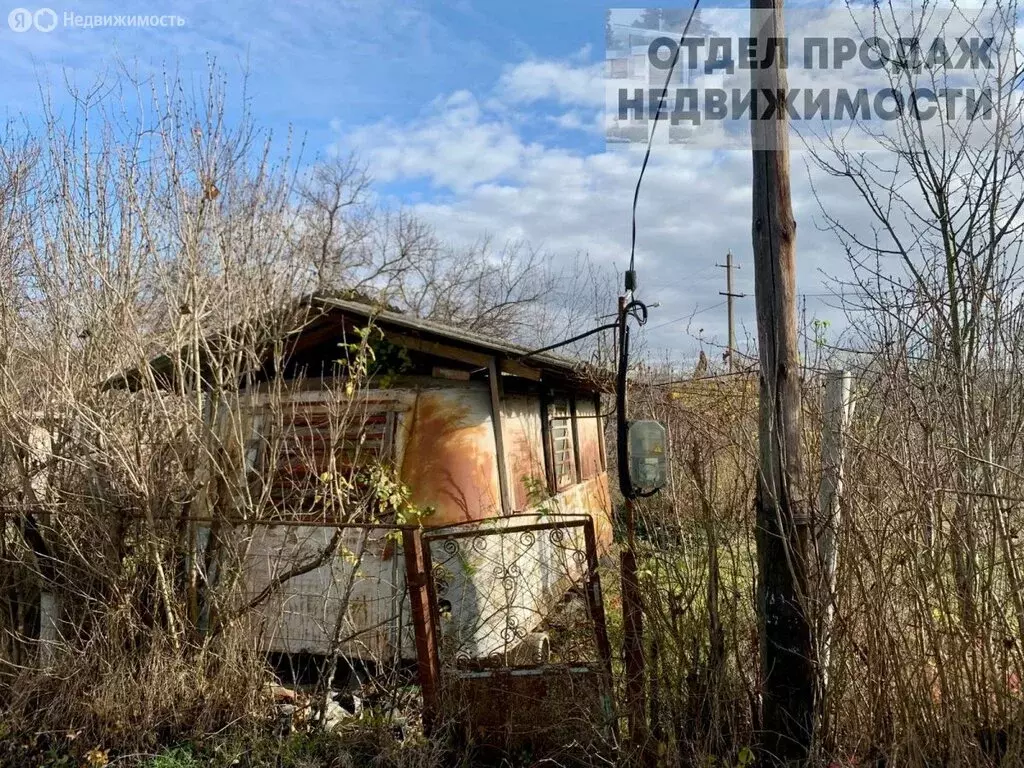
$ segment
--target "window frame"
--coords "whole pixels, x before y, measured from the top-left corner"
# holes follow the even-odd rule
[[[542,405],[543,417],[546,470],[548,478],[549,491],[554,494],[560,493],[580,483],[578,439],[575,417],[574,398],[571,394],[555,393],[546,397]],[[567,444],[568,457],[563,459],[563,464],[568,463],[567,472],[559,473],[558,457],[560,452],[556,444],[556,440],[563,441]],[[556,437],[555,422],[565,422],[559,429],[564,431],[564,436]],[[559,403],[564,403],[564,408],[558,408]],[[561,450],[562,455],[567,451]]]
[[[311,505],[310,494],[302,494],[297,487],[291,491],[286,489],[288,442],[295,440],[295,422],[299,417],[312,418],[330,409],[328,402],[317,400],[297,400],[282,403],[280,416],[271,415],[269,406],[258,407],[253,414],[253,435],[257,444],[246,452],[247,469],[255,474],[267,494],[269,503],[280,510],[285,509],[298,516],[308,514]],[[355,431],[357,435],[364,430],[368,421],[383,415],[379,450],[368,450],[350,465],[345,465],[346,470],[353,471],[374,461],[397,462],[397,439],[401,410],[396,403],[366,403],[366,409],[360,414],[358,427],[353,423],[348,425],[345,434]],[[346,442],[354,438],[342,437],[336,447],[336,462],[344,455]],[[276,466],[271,466],[270,450],[275,441],[279,442]],[[327,470],[313,466],[307,477]],[[330,439],[328,435],[319,438],[326,443]],[[306,430],[314,428],[305,426],[298,429]]]

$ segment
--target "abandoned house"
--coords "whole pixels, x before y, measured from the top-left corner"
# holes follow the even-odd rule
[[[409,625],[404,561],[396,552],[401,540],[387,526],[344,529],[340,555],[278,584],[281,576],[328,547],[337,528],[318,508],[318,486],[327,467],[389,466],[411,493],[410,504],[429,513],[421,520],[425,529],[437,530],[492,521],[537,520],[559,516],[591,519],[601,547],[611,540],[611,519],[599,382],[574,361],[549,353],[531,355],[521,346],[350,300],[318,297],[306,300],[309,309],[300,331],[288,335],[275,360],[244,384],[232,422],[245,424],[245,466],[260,480],[281,524],[249,527],[245,542],[245,577],[250,595],[279,585],[259,609],[253,627],[266,651],[279,653],[342,654],[371,659],[416,657],[415,643]],[[558,538],[521,536],[533,549],[515,555],[524,566],[504,567],[528,587],[516,597],[517,607],[498,607],[503,573],[462,563],[463,573],[448,576],[448,596],[441,606],[468,638],[469,654],[480,658],[507,649],[531,630],[564,592],[567,581],[583,565],[558,559]],[[344,349],[364,337],[368,325],[376,330],[372,374],[358,391],[345,390],[347,378],[337,365]],[[168,382],[175,363],[166,355],[149,364],[156,381]],[[435,564],[444,560],[444,552],[436,551]],[[226,416],[213,413],[214,424]]]

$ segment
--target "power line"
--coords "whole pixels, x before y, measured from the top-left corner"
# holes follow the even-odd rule
[[[738,370],[730,372],[683,379],[676,379],[667,381],[655,382],[651,383],[647,386],[654,387],[682,386],[682,385],[698,383],[745,376],[757,371],[757,364]]]
[[[845,292],[821,292],[817,293],[803,292],[797,294],[801,297],[808,298],[836,298],[840,299],[870,296],[866,291],[847,291]]]
[[[704,314],[720,308],[727,305],[727,301],[723,301],[709,307],[702,309],[698,309],[695,311],[686,315],[670,320],[664,322],[654,326],[652,326],[647,330],[655,330],[669,325],[687,320],[698,315]]]
[[[636,184],[632,206],[632,227],[630,261],[626,287],[631,293],[635,286],[635,253],[637,234],[637,209],[640,190],[651,153],[654,136],[661,113],[660,108],[655,114],[639,176]],[[661,95],[663,99],[667,95],[673,73],[681,51],[685,44],[685,39],[695,14],[702,0],[695,0],[693,7],[684,26],[667,74],[665,84]]]

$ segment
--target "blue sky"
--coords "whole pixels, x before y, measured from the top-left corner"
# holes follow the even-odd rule
[[[83,2],[65,6],[51,0],[56,14],[177,14],[185,19],[184,27],[77,29],[60,26],[50,33],[13,31],[2,21],[14,6],[0,8],[0,87],[9,118],[33,120],[40,113],[40,88],[61,104],[64,77],[85,86],[123,62],[145,73],[174,67],[201,84],[211,57],[232,77],[249,72],[248,93],[259,124],[283,134],[290,125],[306,138],[308,159],[334,151],[355,152],[368,164],[382,202],[414,209],[454,243],[490,235],[496,239],[526,239],[568,264],[582,251],[601,264],[623,268],[628,257],[629,207],[641,157],[637,151],[607,152],[598,120],[602,109],[605,5],[582,0],[498,2],[477,0],[296,2],[261,5],[231,1]],[[730,248],[743,266],[737,288],[752,295],[739,303],[740,334],[753,333],[753,302],[751,286],[749,157],[745,153],[674,152],[657,157],[646,180],[641,203],[639,257],[643,297],[663,304],[652,317],[648,347],[693,358],[700,337],[713,345],[724,340],[723,275],[715,266]],[[808,293],[811,314],[837,317],[822,301],[822,270],[831,271],[839,265],[831,238],[816,230],[809,185],[797,184],[794,193],[801,235],[801,289]],[[838,192],[833,197],[840,207],[848,204]],[[798,158],[794,172],[807,178]]]
[[[105,2],[48,3],[59,14],[176,14],[186,19],[185,27],[68,29],[62,25],[48,35],[33,30],[21,35],[1,26],[3,72],[0,76],[9,113],[37,107],[37,78],[74,73],[83,84],[118,59],[146,67],[177,66],[203,77],[209,55],[225,67],[251,71],[250,93],[264,125],[295,126],[307,134],[312,146],[329,146],[338,131],[380,120],[412,121],[436,96],[464,89],[478,94],[491,88],[510,64],[521,61],[559,59],[585,50],[594,62],[603,55],[604,6],[586,2],[500,4],[495,2],[355,0],[269,4],[169,0],[165,3]],[[43,6],[22,1],[3,6],[2,19],[16,6],[34,10]]]

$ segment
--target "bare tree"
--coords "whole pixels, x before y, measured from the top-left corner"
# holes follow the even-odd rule
[[[369,193],[369,171],[350,156],[317,165],[301,185],[302,208],[298,228],[298,246],[313,265],[312,283],[317,291],[377,301],[415,316],[457,326],[466,330],[538,346],[553,343],[594,322],[595,286],[605,280],[586,256],[579,255],[563,267],[553,266],[552,255],[519,240],[498,245],[486,233],[469,246],[444,242],[430,225],[407,210],[387,211],[373,206]]]
[[[1007,653],[1003,638],[1024,632],[1021,567],[1016,536],[1022,450],[1020,369],[1022,305],[1021,241],[1024,132],[1019,96],[1021,65],[1016,3],[999,0],[970,7],[875,5],[869,24],[856,15],[866,39],[879,38],[892,51],[906,50],[901,40],[992,36],[995,63],[964,74],[950,58],[928,64],[894,58],[885,69],[889,87],[906,94],[963,88],[966,84],[989,91],[992,100],[956,115],[941,99],[934,117],[923,116],[917,104],[908,102],[892,124],[861,127],[884,151],[864,153],[847,148],[838,137],[813,155],[816,167],[856,195],[869,222],[861,227],[822,208],[823,219],[845,249],[853,276],[842,285],[850,312],[850,345],[866,353],[857,359],[868,408],[859,420],[874,433],[860,436],[863,450],[879,450],[877,460],[891,466],[869,482],[890,490],[884,499],[858,485],[856,505],[868,517],[848,522],[861,540],[849,543],[865,559],[847,573],[859,589],[884,591],[895,603],[865,611],[864,622],[905,621],[921,627],[921,662],[935,673],[926,696],[938,697],[955,717],[941,728],[973,730],[1000,712],[1008,678],[1021,674],[1018,650]],[[912,652],[899,641],[873,650],[868,673],[888,678],[894,672],[876,667]],[[873,729],[879,742],[892,738],[891,699],[881,693]],[[898,509],[906,548],[892,539],[882,546],[883,515]],[[885,570],[898,549],[911,559],[909,572]],[[890,641],[876,629],[861,638],[861,650]],[[845,595],[848,611],[857,602]],[[861,503],[875,498],[876,508]]]

